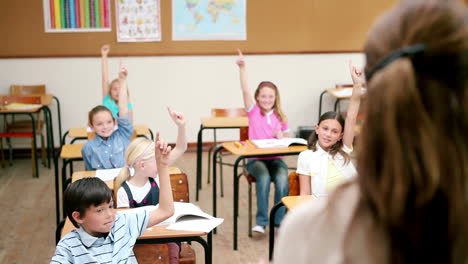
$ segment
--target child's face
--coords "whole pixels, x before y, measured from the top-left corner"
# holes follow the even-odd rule
[[[315,130],[318,136],[318,140],[319,144],[324,150],[328,151],[329,148],[335,144],[341,139],[343,135],[342,130],[343,132],[343,129],[338,121],[334,119],[329,119],[325,120],[323,120],[320,124],[316,126],[316,130]]]
[[[275,103],[276,98],[275,91],[271,88],[267,86],[261,88],[256,98],[256,100],[258,103],[259,107],[263,110],[268,112],[268,111],[272,110]]]
[[[112,201],[109,203],[105,202],[97,206],[93,206],[93,205],[86,209],[85,214],[81,215],[76,211],[72,214],[75,220],[79,225],[83,227],[86,232],[91,235],[97,237],[101,237],[103,233],[109,233],[115,221],[115,212],[113,208],[113,203]]]
[[[157,176],[157,168],[156,161],[154,157],[153,157],[140,162],[140,170],[139,174],[146,177],[155,177],[156,174]]]
[[[117,81],[113,81],[110,88],[110,96],[113,100],[118,101],[119,99],[120,87],[120,83]]]
[[[111,113],[108,111],[100,111],[93,115],[91,127],[96,134],[104,138],[106,138],[113,134],[115,124],[114,120],[112,117]]]

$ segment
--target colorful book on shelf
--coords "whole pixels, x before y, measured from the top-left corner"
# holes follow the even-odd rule
[[[293,145],[307,145],[307,141],[305,139],[301,138],[284,138],[280,139],[265,139],[249,140],[253,143],[259,148],[274,148],[287,147]]]

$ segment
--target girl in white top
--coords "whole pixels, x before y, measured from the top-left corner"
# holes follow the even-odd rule
[[[344,180],[355,176],[356,170],[350,159],[350,154],[353,148],[354,133],[357,115],[359,110],[361,89],[364,83],[362,72],[358,70],[350,61],[349,66],[354,85],[345,121],[339,113],[333,112],[324,113],[315,127],[315,130],[309,140],[309,149],[301,152],[298,158],[297,173],[299,174],[300,190],[300,195],[309,195],[313,194],[316,197],[322,197],[327,195],[333,188]]]

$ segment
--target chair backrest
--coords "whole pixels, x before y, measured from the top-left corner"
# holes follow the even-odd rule
[[[41,96],[3,96],[1,102],[1,104],[2,106],[7,105],[13,103],[32,104],[41,104]]]
[[[299,176],[300,175],[295,172],[291,172],[288,177],[289,185],[289,191],[288,195],[291,196],[296,196],[300,194]]]
[[[39,95],[46,94],[46,86],[43,84],[39,85],[11,85],[10,88],[10,94],[13,95]]]
[[[247,116],[247,114],[244,108],[213,108],[212,107],[211,112],[212,117],[240,117]]]
[[[190,202],[189,197],[188,177],[185,173],[181,172],[181,173],[170,174],[171,187],[172,187],[173,200],[176,202]],[[117,200],[117,190],[113,187],[113,197],[114,201],[118,201]],[[116,182],[116,177],[113,182],[114,182],[114,186],[115,188]],[[118,205],[115,202],[114,206]]]
[[[243,117],[247,116],[247,114],[244,108],[212,108],[211,111],[211,116],[214,117]],[[240,128],[240,140],[243,141],[248,139],[248,127],[242,127],[244,128]]]

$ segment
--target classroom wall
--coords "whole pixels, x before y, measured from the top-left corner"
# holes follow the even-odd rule
[[[128,82],[132,101],[135,108],[135,123],[142,123],[147,125],[154,131],[158,130],[168,142],[176,142],[177,129],[167,113],[166,106],[170,106],[179,111],[184,112],[188,120],[187,127],[188,142],[196,142],[201,117],[209,117],[211,108],[242,107],[242,98],[240,90],[238,70],[234,56],[196,56],[124,57],[123,62],[129,70]],[[266,80],[273,81],[280,89],[283,108],[289,119],[290,127],[295,131],[299,125],[311,125],[317,122],[319,96],[324,89],[333,87],[338,83],[350,83],[351,79],[348,70],[348,62],[351,58],[358,65],[364,65],[364,57],[361,53],[341,54],[276,55],[246,55],[249,78],[248,82],[253,92],[259,82]],[[27,59],[0,59],[0,94],[8,93],[10,84],[46,84],[48,92],[58,97],[61,103],[63,132],[72,127],[86,126],[87,122],[87,112],[93,107],[101,102],[100,58],[49,58]],[[239,136],[236,130],[225,130],[218,133],[218,140],[228,140]],[[109,59],[110,77],[116,77],[120,58],[112,57]],[[325,96],[323,110],[332,110],[334,101],[330,96]],[[56,109],[54,104],[51,109],[54,114],[55,144],[58,145],[57,123],[55,117]],[[212,133],[207,130],[204,134],[204,141],[212,141]]]

